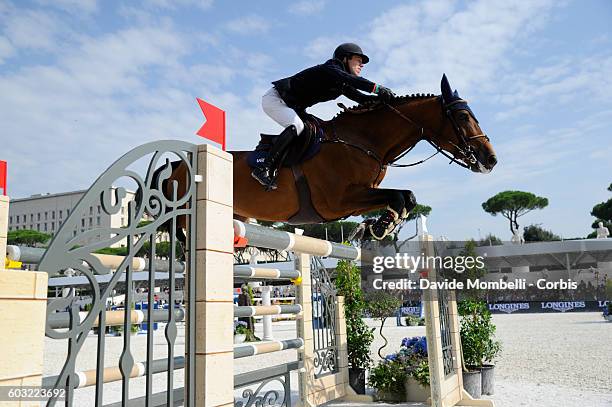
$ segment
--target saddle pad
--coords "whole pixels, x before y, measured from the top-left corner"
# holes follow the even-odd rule
[[[261,142],[256,150],[249,152],[247,158],[247,162],[250,167],[254,168],[262,164],[268,155],[268,151],[272,144],[262,144]],[[317,126],[317,132],[315,136],[300,159],[297,164],[308,160],[315,156],[320,151],[321,143],[324,138],[323,130]],[[265,135],[265,137],[270,137],[273,141],[278,135],[273,136]],[[299,142],[299,135],[294,142]],[[296,161],[289,164],[295,165]],[[291,166],[283,164],[283,167]]]

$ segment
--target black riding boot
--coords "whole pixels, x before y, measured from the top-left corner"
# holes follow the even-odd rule
[[[267,191],[277,189],[276,181],[277,173],[285,157],[291,143],[297,135],[297,131],[294,125],[290,125],[278,136],[276,142],[271,148],[266,158],[262,164],[254,169],[251,174],[257,181],[265,187]]]

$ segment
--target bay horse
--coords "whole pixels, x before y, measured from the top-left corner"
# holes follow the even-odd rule
[[[382,239],[407,217],[416,204],[416,198],[410,190],[378,188],[389,166],[411,166],[395,164],[420,141],[425,141],[452,161],[474,172],[489,173],[498,161],[488,137],[483,133],[475,116],[465,100],[461,99],[456,91],[452,91],[445,74],[441,82],[441,95],[416,95],[397,97],[388,104],[376,102],[347,109],[328,121],[320,121],[325,137],[318,154],[296,166],[281,168],[277,179],[278,189],[268,192],[250,176],[251,169],[247,162],[248,151],[231,151],[233,161],[234,216],[241,219],[252,218],[259,220],[301,224],[326,222],[385,208],[383,215],[366,225],[366,231],[376,239]],[[170,177],[179,181],[179,196],[181,192],[180,181],[186,170],[179,165]]]

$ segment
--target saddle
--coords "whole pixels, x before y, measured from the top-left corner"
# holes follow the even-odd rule
[[[321,143],[325,138],[320,119],[312,115],[308,115],[302,118],[305,126],[301,134],[295,138],[289,147],[284,160],[281,167],[291,167],[299,164],[312,158],[320,151]],[[250,167],[254,168],[267,157],[269,151],[279,135],[261,134],[259,142],[254,151],[250,152],[247,158],[247,161]]]
[[[287,223],[296,225],[310,223],[319,223],[324,222],[324,218],[317,212],[312,203],[310,187],[309,186],[300,164],[314,157],[320,150],[322,142],[325,140],[325,135],[321,125],[321,120],[314,116],[307,114],[300,115],[304,123],[305,127],[299,136],[294,138],[294,140],[289,147],[281,166],[290,168],[292,172],[297,190],[299,203],[299,211],[289,219]],[[247,157],[247,162],[250,167],[254,168],[267,157],[269,151],[279,135],[275,135],[261,134],[261,139],[255,150],[249,153]]]

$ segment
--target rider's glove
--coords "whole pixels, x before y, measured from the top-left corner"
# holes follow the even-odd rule
[[[376,85],[375,93],[379,96],[380,100],[384,103],[388,103],[392,100],[391,99],[395,97],[395,95],[390,89],[380,85]]]

